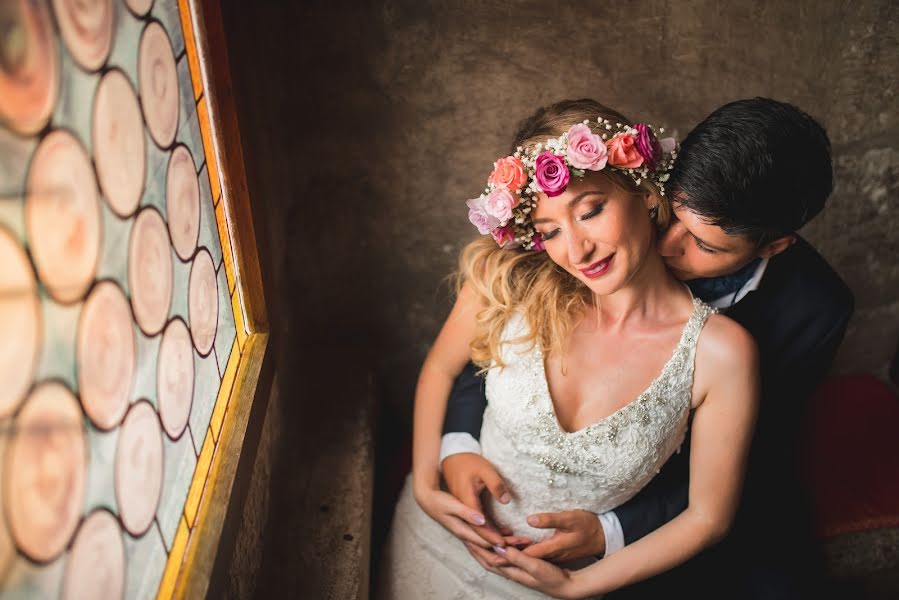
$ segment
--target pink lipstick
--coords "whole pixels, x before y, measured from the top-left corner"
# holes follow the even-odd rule
[[[579,269],[587,278],[597,278],[605,274],[609,270],[611,262],[615,255],[614,253],[584,269]]]

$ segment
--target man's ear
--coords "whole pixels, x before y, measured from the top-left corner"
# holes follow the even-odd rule
[[[762,258],[770,258],[782,252],[796,242],[796,235],[791,233],[776,239],[762,246],[758,252],[758,256]]]

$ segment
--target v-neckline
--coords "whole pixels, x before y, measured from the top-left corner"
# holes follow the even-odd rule
[[[677,344],[659,373],[642,392],[625,404],[607,415],[594,422],[574,431],[569,431],[562,427],[557,415],[554,402],[549,389],[545,360],[542,349],[535,343],[535,347],[538,354],[540,369],[540,383],[543,392],[542,396],[548,404],[547,409],[557,430],[564,436],[573,436],[594,429],[634,405],[642,398],[652,391],[659,381],[666,376],[682,347],[685,343],[688,332],[692,323],[698,316],[700,312],[701,300],[693,297],[693,311],[684,326]]]

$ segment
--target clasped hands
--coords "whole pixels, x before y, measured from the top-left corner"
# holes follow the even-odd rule
[[[605,538],[601,523],[595,513],[581,510],[534,514],[527,517],[531,527],[556,530],[549,538],[536,543],[524,536],[515,536],[511,530],[499,528],[488,521],[482,507],[482,494],[489,493],[498,501],[505,504],[511,500],[511,495],[494,466],[482,456],[472,453],[459,453],[446,458],[442,465],[443,474],[449,493],[437,492],[418,499],[423,509],[463,542],[476,561],[487,570],[558,597],[565,597],[571,585],[571,571],[557,567],[552,562],[564,562],[586,557],[602,555],[605,551]]]

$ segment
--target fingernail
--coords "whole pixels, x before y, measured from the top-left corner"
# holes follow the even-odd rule
[[[499,554],[502,555],[506,555],[506,549],[499,546],[493,546],[494,551]]]
[[[506,492],[500,497],[500,502],[504,504],[509,502],[511,499],[510,493]]]
[[[476,515],[473,515],[473,520],[477,525],[481,525],[481,526],[485,525],[486,521],[484,516],[478,514],[474,514]]]
[[[528,516],[527,519],[528,524],[532,526],[537,526],[538,524],[538,518],[534,516]]]

